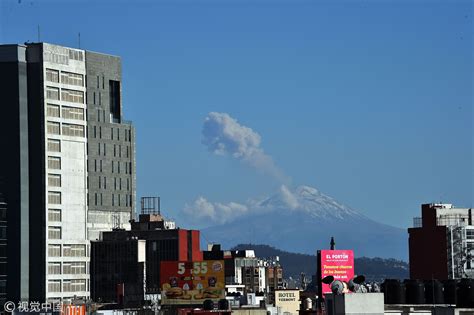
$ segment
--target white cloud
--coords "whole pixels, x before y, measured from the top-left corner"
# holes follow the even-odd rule
[[[230,202],[225,204],[216,202],[210,202],[204,197],[200,196],[191,204],[186,204],[183,210],[184,214],[188,215],[195,219],[203,222],[212,223],[225,223],[231,221],[236,218],[240,216],[245,215],[248,211],[248,206],[234,202]]]
[[[229,155],[250,165],[258,170],[263,172],[275,178],[281,182],[286,182],[289,180],[276,165],[271,157],[265,153],[261,146],[261,136],[250,128],[239,124],[238,121],[226,113],[211,112],[205,119],[202,131],[203,138],[202,143],[207,146],[212,153],[219,155]]]

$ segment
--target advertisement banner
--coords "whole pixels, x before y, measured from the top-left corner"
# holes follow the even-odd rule
[[[354,277],[354,255],[352,250],[321,250],[321,280],[327,276],[332,275],[334,279],[346,282],[346,283]],[[332,292],[329,285],[322,283],[322,293],[324,294]]]
[[[160,276],[161,278],[162,300],[161,304],[202,304],[204,300],[209,299],[216,301],[225,298],[225,285],[224,260],[210,260],[208,261],[197,261],[193,262],[173,261],[161,262]]]

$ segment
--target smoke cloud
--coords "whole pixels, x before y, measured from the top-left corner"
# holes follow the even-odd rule
[[[256,132],[250,128],[242,125],[228,114],[224,113],[211,112],[205,119],[202,131],[202,143],[207,146],[209,151],[217,155],[230,156],[245,163],[266,174],[271,176],[281,182],[288,182],[288,178],[283,173],[275,164],[271,156],[266,154],[261,146],[261,136]]]
[[[230,202],[226,204],[215,202],[216,203],[210,202],[204,197],[200,196],[191,204],[186,204],[183,210],[184,213],[191,216],[192,218],[203,222],[224,223],[231,221],[236,218],[245,215],[248,211],[248,207],[245,205],[233,202]]]

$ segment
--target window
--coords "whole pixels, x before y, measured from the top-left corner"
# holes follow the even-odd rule
[[[46,98],[48,99],[55,100],[59,100],[59,88],[51,87],[46,87]]]
[[[61,222],[61,210],[59,209],[48,209],[48,221],[53,222]]]
[[[51,239],[61,239],[61,227],[50,227],[52,226],[48,227],[48,238]]]
[[[71,102],[84,104],[84,92],[80,91],[64,89],[62,89],[61,92],[61,100]]]
[[[46,81],[57,83],[59,83],[59,71],[47,68],[46,71]]]
[[[129,158],[129,146],[127,146],[126,149],[126,157]]]
[[[61,274],[61,263],[59,262],[52,262],[48,263],[48,274]]]
[[[50,192],[52,191],[48,192],[48,203],[51,204],[61,204],[61,192]]]
[[[84,76],[81,74],[72,73],[68,72],[61,72],[61,83],[66,84],[80,86],[84,86]]]
[[[61,152],[60,140],[50,139],[48,139],[47,148],[48,146],[48,151],[53,152]]]
[[[86,274],[86,263],[84,262],[67,262],[63,263],[63,274]]]
[[[83,121],[84,119],[84,109],[75,107],[71,107],[63,106],[62,109],[62,114],[63,118],[70,119],[79,120]]]
[[[83,61],[84,60],[83,53],[82,51],[78,51],[70,49],[69,50],[69,58],[75,60],[79,61]]]
[[[5,239],[7,238],[7,227],[5,226],[0,226],[0,239],[4,240]]]
[[[48,185],[54,187],[61,187],[61,175],[57,174],[48,174]]]
[[[64,280],[63,283],[63,291],[66,292],[77,292],[86,291],[86,280],[84,279],[74,279],[72,280]]]
[[[474,239],[474,230],[466,230],[466,238],[469,239]]]
[[[119,157],[122,157],[122,153],[120,152],[122,152],[121,148],[122,149],[121,145],[119,145]]]
[[[64,245],[63,248],[63,256],[66,257],[86,257],[86,246],[84,245],[78,245],[72,244],[74,245]]]
[[[59,118],[60,116],[60,107],[58,105],[48,104],[47,105],[47,116],[50,117],[54,117]]]
[[[47,121],[47,133],[50,134],[56,135],[60,135],[60,123],[56,122]]]
[[[48,291],[51,292],[61,292],[61,281],[59,280],[48,280]]]
[[[61,159],[60,157],[48,156],[48,167],[49,169],[53,169],[60,170],[61,168]]]
[[[65,124],[65,122],[62,126],[62,131],[63,135],[68,136],[84,137],[84,127],[83,125],[69,124]]]
[[[120,110],[120,82],[118,81],[109,80],[109,107],[112,118],[112,119],[116,120],[120,119],[121,114]]]
[[[60,257],[61,255],[61,245],[54,245],[50,244],[49,246],[48,244],[48,256],[51,257]]]

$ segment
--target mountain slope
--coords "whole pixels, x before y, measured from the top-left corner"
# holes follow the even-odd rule
[[[301,271],[309,278],[316,273],[316,255],[299,254],[280,250],[267,245],[243,244],[239,244],[234,249],[238,250],[253,249],[258,257],[272,257],[279,256],[282,265],[284,270],[284,277],[287,278],[291,276],[295,279],[299,279]],[[393,259],[372,258],[363,257],[359,258],[355,258],[355,273],[365,275],[368,281],[381,281],[387,278],[403,279],[408,277],[408,263]]]
[[[328,248],[330,237],[334,235],[336,242],[336,248],[347,249],[354,249],[356,256],[394,258],[407,260],[407,234],[405,230],[379,223],[368,218],[357,211],[340,204],[332,198],[323,194],[314,188],[306,186],[301,186],[293,191],[284,188],[278,193],[270,197],[250,202],[251,215],[241,217],[231,222],[206,228],[202,230],[203,235],[208,241],[222,244],[226,249],[241,243],[263,243],[288,251],[314,254],[316,250]]]

